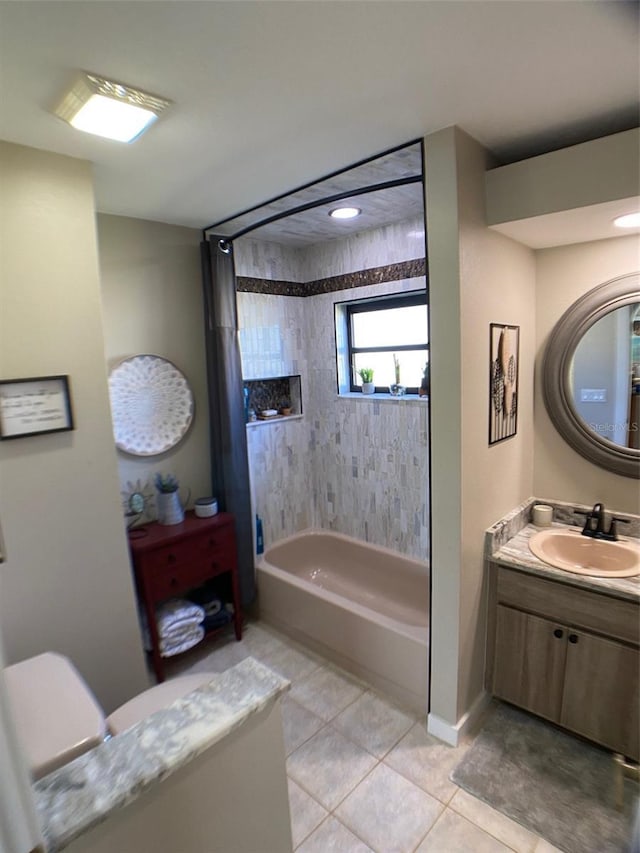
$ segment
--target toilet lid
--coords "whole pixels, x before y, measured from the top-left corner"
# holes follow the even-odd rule
[[[106,727],[103,712],[89,688],[71,662],[60,654],[48,652],[4,668],[4,673],[8,696],[17,733],[21,742],[33,779],[37,780],[104,741]]]
[[[215,673],[206,672],[195,674],[186,675],[166,681],[152,687],[130,700],[111,714],[107,719],[107,724],[111,734],[116,735],[121,733],[157,711],[166,708],[178,699],[182,698],[202,686],[211,682],[215,677]]]

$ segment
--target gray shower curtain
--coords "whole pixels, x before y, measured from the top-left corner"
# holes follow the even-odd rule
[[[234,515],[236,523],[240,591],[243,605],[249,604],[255,598],[255,584],[253,534],[240,350],[238,336],[235,271],[232,244],[214,236],[201,243],[205,320],[205,329],[209,406],[212,494],[218,499],[220,509]]]

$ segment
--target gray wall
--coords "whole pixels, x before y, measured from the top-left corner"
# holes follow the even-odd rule
[[[120,497],[116,457],[110,418],[100,296],[91,169],[90,163],[1,142],[0,162],[3,199],[0,208],[0,237],[2,241],[2,309],[0,313],[0,375],[7,378],[69,374],[76,427],[75,431],[0,442],[0,511],[8,559],[0,568],[0,622],[8,664],[50,649],[70,656],[107,711],[146,687],[148,682],[139,636]]]
[[[194,395],[195,415],[188,433],[176,447],[159,456],[137,457],[117,451],[121,492],[126,493],[139,482],[148,494],[154,495],[153,477],[156,472],[173,473],[180,481],[183,500],[191,493],[191,500],[210,494],[210,457],[208,431],[208,404],[199,245],[199,230],[122,217],[97,215],[101,291],[107,366],[111,368],[124,358],[143,353],[156,354],[171,361],[185,374]],[[155,518],[155,505],[151,504],[148,515]]]
[[[431,713],[434,719],[452,728],[482,695],[484,670],[486,599],[483,553],[484,530],[533,493],[533,363],[535,347],[535,269],[532,251],[486,228],[484,205],[484,174],[488,157],[480,145],[457,128],[448,128],[426,138],[426,193],[431,302],[433,355],[431,373],[432,395],[432,640]],[[488,446],[489,325],[493,322],[520,326],[519,406],[517,436],[495,445]]]
[[[565,311],[581,296],[598,285],[615,278],[638,270],[638,236],[630,235],[618,238],[547,249],[536,251],[537,288],[536,293],[537,346],[536,367],[538,376],[545,346],[552,329]],[[575,452],[561,437],[552,424],[545,409],[540,386],[536,382],[535,415],[535,464],[534,487],[537,496],[590,505],[600,500],[613,510],[635,513],[640,512],[640,493],[637,480],[611,473],[595,465]]]

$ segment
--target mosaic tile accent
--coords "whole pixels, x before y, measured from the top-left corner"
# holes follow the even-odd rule
[[[237,289],[241,292],[254,292],[275,295],[306,297],[326,293],[418,277],[425,277],[427,269],[426,258],[403,262],[311,281],[304,283],[243,277],[237,277]]]
[[[247,381],[243,384],[249,391],[249,408],[254,410],[256,414],[265,409],[279,409],[284,406],[292,408],[294,414],[300,414],[300,402],[301,398],[300,387],[300,377],[291,376],[264,380]]]
[[[308,284],[292,281],[263,279],[261,278],[237,276],[236,280],[237,292],[243,292],[260,293],[283,296],[302,297],[309,295],[307,291]]]
[[[282,379],[273,379],[271,380],[245,382],[244,387],[249,389],[249,408],[253,409],[256,413],[264,409],[279,409],[289,397],[289,385],[288,380]]]

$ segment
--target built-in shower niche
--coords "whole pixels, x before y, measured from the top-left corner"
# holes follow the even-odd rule
[[[290,375],[279,377],[247,380],[243,382],[243,387],[249,390],[248,408],[254,412],[257,418],[257,423],[264,423],[260,416],[263,411],[275,410],[278,414],[277,418],[290,417],[298,417],[302,415],[301,375]],[[290,410],[284,415],[283,410]]]

